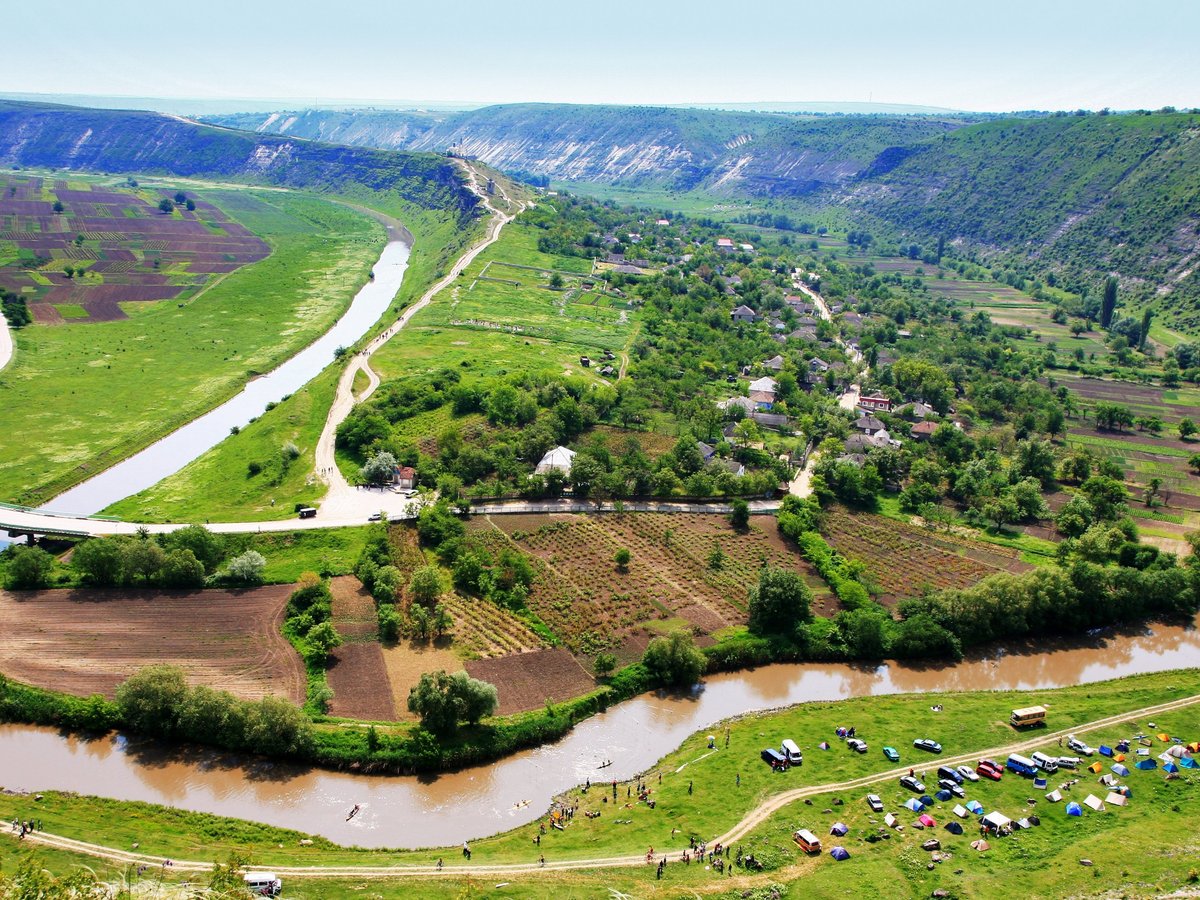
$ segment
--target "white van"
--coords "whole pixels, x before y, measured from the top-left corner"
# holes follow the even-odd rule
[[[1051,774],[1057,771],[1058,767],[1057,757],[1052,757],[1040,751],[1036,751],[1031,756],[1032,761],[1036,763],[1038,767],[1048,774]]]
[[[784,739],[781,745],[781,751],[788,761],[790,765],[800,765],[803,761],[802,753],[793,740],[789,739]]]
[[[278,896],[282,889],[282,882],[273,873],[265,872],[253,872],[244,874],[244,879],[247,889],[253,894],[260,896]]]

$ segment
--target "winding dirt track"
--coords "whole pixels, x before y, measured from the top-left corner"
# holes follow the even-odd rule
[[[543,867],[536,862],[505,864],[450,864],[440,870],[433,865],[359,866],[257,866],[250,869],[271,871],[283,878],[385,878],[434,876],[511,875],[536,872],[542,869],[567,871],[646,866],[645,853],[625,856],[547,861]],[[985,756],[996,757],[1033,749],[1070,733],[1081,734],[1185,708],[1200,703],[1200,694],[1103,718],[1005,745],[947,757],[931,757],[940,765],[960,765]],[[773,796],[751,811],[729,831],[708,842],[728,844],[742,839],[774,813],[797,800],[830,792],[862,789],[907,774],[907,767],[898,768],[860,778],[793,789]],[[44,832],[27,835],[27,841],[124,865],[164,866],[165,859],[76,840]],[[213,863],[171,860],[171,871],[198,873],[211,871]],[[685,848],[681,846],[663,853],[669,858],[679,856]]]

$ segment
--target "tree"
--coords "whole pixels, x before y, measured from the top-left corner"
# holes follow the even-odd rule
[[[1189,440],[1192,436],[1196,434],[1197,427],[1194,421],[1189,418],[1183,418],[1178,424],[1178,433],[1181,440]]]
[[[343,640],[331,621],[324,621],[311,628],[306,636],[306,640],[318,662],[323,663],[331,651],[342,644]]]
[[[564,286],[564,281],[562,277],[559,273],[555,272],[551,274],[548,283],[550,288],[556,290],[560,289]]]
[[[886,653],[885,615],[867,608],[839,612],[835,620],[841,633],[849,656],[860,659],[881,659]]]
[[[116,701],[122,721],[133,730],[148,734],[172,737],[177,733],[179,725],[179,711],[184,708],[188,693],[188,688],[183,670],[177,667],[165,665],[143,667],[118,687],[116,694]]]
[[[53,210],[56,214],[60,214],[65,211],[65,207],[61,200],[56,199],[53,205]]]
[[[1100,325],[1104,328],[1108,328],[1112,321],[1117,302],[1118,281],[1115,276],[1110,276],[1105,282],[1103,290]]]
[[[631,552],[626,548],[619,548],[614,555],[614,560],[619,570],[623,572],[626,571],[631,560]]]
[[[610,652],[601,652],[594,658],[593,669],[596,678],[605,678],[612,674],[616,667],[617,663],[616,656]]]
[[[1045,488],[1053,486],[1055,479],[1055,454],[1053,446],[1048,441],[1034,440],[1027,440],[1018,443],[1015,464],[1018,475],[1035,478]]]
[[[443,670],[423,674],[418,684],[411,689],[407,703],[409,711],[420,717],[422,727],[436,735],[445,736],[453,732],[461,720],[475,725],[483,718],[493,714],[498,704],[496,688],[490,684],[470,677],[461,671],[450,674]]]
[[[799,574],[793,571],[776,567],[766,567],[761,572],[758,583],[749,591],[749,630],[754,634],[767,635],[792,632],[796,626],[812,619],[811,605],[812,597],[810,589]]]
[[[1121,481],[1108,476],[1098,475],[1091,477],[1081,485],[1080,489],[1092,504],[1097,518],[1103,520],[1112,520],[1118,518],[1124,511],[1128,493]]]
[[[453,625],[453,620],[449,612],[444,604],[438,603],[434,608],[430,616],[430,631],[434,637],[441,637],[450,631]]]
[[[1200,475],[1200,453],[1195,453],[1190,456],[1188,460],[1188,465],[1192,470],[1193,474]]]
[[[161,569],[160,580],[164,587],[181,588],[194,588],[203,587],[205,583],[205,573],[204,566],[188,548],[173,549],[167,554]]]
[[[1153,310],[1148,307],[1143,310],[1140,326],[1140,337],[1138,345],[1139,350],[1144,350],[1149,338],[1149,334],[1153,316]]]
[[[190,550],[203,565],[206,572],[211,573],[219,566],[224,556],[225,550],[222,538],[199,525],[189,525],[161,537],[164,546],[168,549],[176,548]]]
[[[992,520],[997,530],[1002,530],[1004,525],[1017,521],[1021,518],[1020,510],[1014,497],[1007,493],[990,499],[984,503],[982,512],[985,517]]]
[[[432,607],[445,590],[439,571],[434,566],[422,566],[415,571],[409,583],[409,592],[414,601],[425,606]]]
[[[152,583],[156,582],[166,562],[166,554],[160,546],[146,537],[124,542],[124,554],[123,566],[126,580],[132,582]]]
[[[164,213],[172,213],[175,208],[174,202],[169,198],[162,198],[157,206],[159,210]]]
[[[266,564],[265,558],[255,550],[248,550],[230,561],[225,572],[227,578],[231,581],[244,584],[256,585],[262,583]]]
[[[188,211],[195,211],[196,207],[195,201],[189,198],[186,202],[185,206]]]
[[[396,457],[392,453],[385,451],[379,451],[369,458],[365,465],[360,470],[360,475],[366,483],[375,485],[389,483],[394,480],[397,463]]]
[[[112,538],[91,538],[77,545],[71,559],[72,565],[86,584],[97,586],[118,586],[124,581],[124,554],[120,539]]]
[[[378,604],[389,604],[394,603],[399,590],[403,582],[403,576],[400,570],[392,565],[385,565],[377,568],[374,572],[370,589],[373,597]],[[362,579],[365,585],[367,579]]]
[[[689,687],[698,681],[704,669],[706,661],[703,653],[695,647],[692,636],[688,631],[676,630],[668,636],[655,638],[649,644],[643,656],[643,664],[652,677],[660,684],[682,687]]]
[[[182,191],[177,191],[174,196],[174,203],[181,205],[185,203],[187,199],[186,194]]]
[[[402,620],[394,605],[390,603],[384,603],[379,605],[377,613],[378,632],[381,641],[385,643],[393,643],[399,639]]]
[[[34,590],[48,587],[53,567],[53,557],[40,547],[20,545],[15,545],[7,551],[9,559],[5,588],[16,590]]]
[[[707,559],[708,566],[711,570],[718,571],[724,568],[727,558],[719,544],[715,544]]]
[[[749,529],[750,511],[748,504],[745,500],[739,498],[732,501],[731,508],[730,521],[733,528],[740,532],[744,532]]]

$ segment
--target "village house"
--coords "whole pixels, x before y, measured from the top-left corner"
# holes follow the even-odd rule
[[[871,435],[876,433],[885,429],[884,423],[873,415],[864,415],[855,421],[855,428],[867,435]]]
[[[829,370],[830,364],[818,357],[815,357],[809,361],[809,371],[813,373],[823,373]]]
[[[810,341],[816,340],[817,336],[817,331],[815,326],[808,325],[804,325],[787,335],[788,339]]]
[[[718,463],[724,468],[736,477],[743,477],[745,474],[745,465],[733,459],[723,459]]]
[[[764,368],[777,372],[781,371],[784,368],[785,360],[782,355],[777,355],[765,361],[762,364]]]
[[[415,468],[408,466],[398,466],[394,468],[393,480],[393,484],[401,490],[412,490],[416,488],[417,484],[417,472]]]
[[[736,248],[732,239],[726,238],[718,238],[716,244],[717,249],[719,252],[730,253],[734,252]]]
[[[771,376],[763,376],[763,377],[751,382],[748,389],[752,392],[756,391],[767,392],[773,395],[777,392],[778,384]]]
[[[753,323],[757,318],[757,314],[751,309],[744,305],[740,305],[731,312],[731,317],[734,323]]]
[[[911,434],[915,440],[922,441],[929,439],[937,429],[939,427],[937,423],[927,420],[919,422],[912,427]]]
[[[697,441],[697,445],[704,463],[708,463],[713,459],[716,454],[715,448],[701,441]]]
[[[751,419],[759,425],[763,427],[770,428],[779,431],[786,430],[789,420],[787,416],[782,414],[757,411],[750,413]]]
[[[889,412],[892,407],[892,402],[889,398],[879,395],[864,395],[859,398],[857,405],[858,409],[865,412],[879,412],[877,411]]]
[[[769,410],[773,407],[775,396],[774,392],[750,390],[748,399],[752,401],[758,409]]]
[[[715,403],[718,409],[727,412],[735,408],[740,408],[747,414],[753,413],[757,408],[755,402],[748,397],[741,396],[737,396]]]
[[[936,415],[936,411],[931,407],[923,402],[917,401],[912,404],[909,411],[909,416],[914,419],[919,420],[923,420],[931,416]]]

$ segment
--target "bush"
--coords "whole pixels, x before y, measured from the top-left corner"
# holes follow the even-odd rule
[[[796,626],[812,619],[811,603],[812,597],[810,590],[798,573],[777,567],[767,567],[762,570],[758,584],[749,590],[749,630],[757,635],[786,634],[793,632]]]
[[[402,619],[395,606],[389,603],[379,604],[377,615],[379,638],[383,643],[394,643],[399,639],[402,623]]]
[[[651,640],[643,656],[642,664],[656,683],[680,687],[689,687],[698,682],[706,664],[706,657],[696,648],[691,633],[678,629],[665,637],[659,637]]]
[[[422,727],[435,735],[447,735],[457,728],[460,721],[476,724],[483,718],[493,714],[498,704],[497,692],[493,685],[473,678],[461,671],[450,674],[444,671],[423,674],[418,684],[411,689],[407,704],[409,711],[420,716]]]
[[[15,545],[6,551],[9,557],[5,587],[11,590],[36,590],[48,587],[53,567],[53,557],[42,548],[34,546]]]
[[[266,562],[265,558],[255,550],[248,550],[230,561],[225,571],[225,577],[232,582],[251,585],[257,585],[262,583]]]

